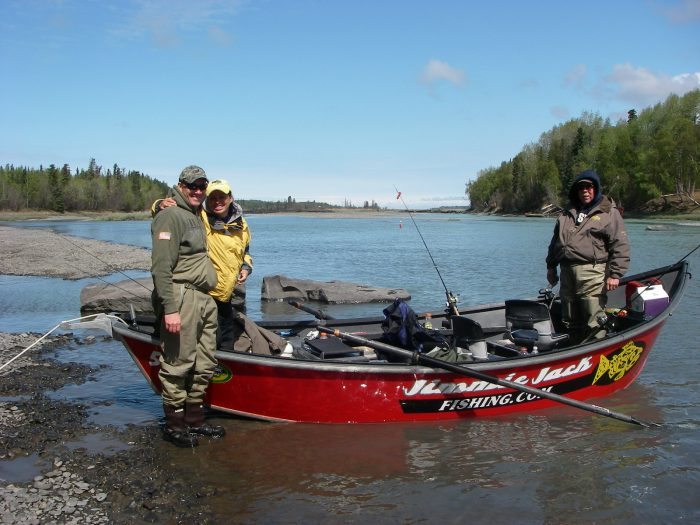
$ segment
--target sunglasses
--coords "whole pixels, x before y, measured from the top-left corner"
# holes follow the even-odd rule
[[[587,184],[583,183],[585,184],[579,184],[578,186],[578,190],[590,190],[594,188],[594,185],[592,184]]]
[[[207,182],[201,183],[189,183],[183,182],[183,185],[190,190],[198,190],[205,191],[207,188],[208,184]]]

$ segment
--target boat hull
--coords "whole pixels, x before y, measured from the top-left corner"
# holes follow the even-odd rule
[[[469,377],[421,366],[386,364],[357,364],[298,360],[275,357],[219,352],[217,356],[219,364],[207,394],[206,403],[213,409],[257,419],[314,423],[372,423],[447,420],[495,415],[546,408],[558,403]],[[472,364],[471,368],[493,376],[579,400],[605,397],[630,385],[642,371],[662,324],[632,338],[609,342],[576,352],[552,352],[539,358],[529,357],[502,362]],[[160,347],[156,341],[118,329],[116,333],[155,391],[159,393],[161,386],[158,378]]]
[[[313,423],[383,423],[451,420],[525,412],[561,405],[554,401],[464,375],[418,365],[387,363],[362,363],[300,359],[230,352],[217,352],[218,366],[207,393],[206,402],[212,409],[262,420]],[[665,286],[671,293],[671,299],[665,310],[634,327],[587,344],[519,357],[470,363],[470,369],[508,381],[537,388],[580,401],[606,397],[629,386],[641,373],[662,327],[681,297],[688,275],[685,262],[670,275],[667,271]],[[160,345],[158,340],[121,323],[113,323],[113,334],[121,341],[155,391],[160,392],[159,369]],[[483,308],[473,308],[473,316],[502,315],[502,311],[490,305]],[[349,332],[365,333],[360,327],[343,329]],[[632,277],[638,279],[655,273],[648,272]]]

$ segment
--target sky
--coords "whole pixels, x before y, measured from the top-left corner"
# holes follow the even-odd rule
[[[210,179],[228,179],[237,199],[319,201],[360,206],[367,202],[390,208],[468,205],[465,186],[483,170],[507,161],[549,129],[589,111],[616,122],[632,108],[639,110],[700,87],[700,0],[589,0],[585,2],[497,0],[0,0],[0,163],[35,168],[52,165],[86,169],[92,157],[105,170],[116,164],[174,185],[183,167],[194,164],[204,167]]]

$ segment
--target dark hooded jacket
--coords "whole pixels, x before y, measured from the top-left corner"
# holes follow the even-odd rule
[[[547,268],[554,268],[560,264],[606,264],[606,277],[621,278],[628,269],[630,260],[630,249],[623,220],[613,200],[602,193],[600,179],[595,171],[589,169],[577,176],[572,185],[569,192],[570,203],[558,218],[549,247],[546,260]],[[578,197],[577,184],[584,179],[591,180],[595,189],[595,196],[590,206],[582,208]]]

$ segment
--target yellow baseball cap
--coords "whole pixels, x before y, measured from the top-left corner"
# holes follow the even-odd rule
[[[208,197],[211,193],[215,191],[219,191],[225,194],[232,194],[231,189],[229,184],[224,180],[214,180],[209,183],[206,190],[206,194]]]

